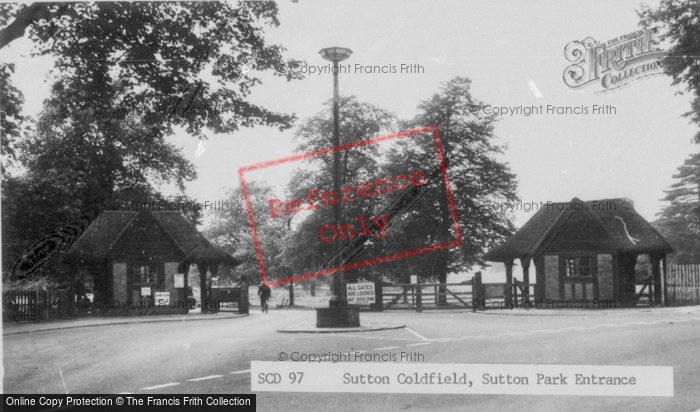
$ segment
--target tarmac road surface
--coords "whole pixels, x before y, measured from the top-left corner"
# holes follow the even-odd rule
[[[472,363],[672,366],[674,371],[674,397],[554,396],[423,394],[293,393],[261,392],[257,394],[258,411],[392,411],[396,410],[497,411],[509,410],[530,411],[595,410],[638,411],[646,410],[693,411],[700,409],[700,311],[695,308],[611,311],[537,311],[515,314],[494,311],[489,314],[464,312],[403,312],[361,313],[362,321],[407,325],[406,329],[332,334],[285,334],[277,331],[292,325],[315,322],[315,312],[299,310],[272,310],[267,315],[253,308],[250,317],[204,321],[132,324],[55,330],[3,336],[4,393],[65,393],[78,394],[143,393],[226,394],[251,392],[250,361],[279,361],[280,354],[367,353],[407,353],[420,363]],[[370,372],[380,370],[382,364],[367,364]]]

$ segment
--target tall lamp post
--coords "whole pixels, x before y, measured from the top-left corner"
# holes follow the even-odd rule
[[[319,53],[323,58],[333,63],[334,92],[333,107],[333,117],[334,127],[332,139],[332,146],[336,147],[340,145],[339,129],[339,88],[338,84],[339,70],[338,63],[349,58],[352,53],[351,49],[339,47],[323,48]],[[337,321],[331,322],[337,324],[331,326],[348,326],[343,324],[347,319],[347,299],[343,285],[343,276],[342,272],[338,272],[333,275],[333,296],[330,300],[329,304],[330,308],[336,308],[332,316]],[[335,193],[340,193],[341,175],[340,152],[333,152],[333,189]],[[340,224],[341,210],[341,205],[339,201],[334,204],[333,211],[334,223],[337,228]],[[340,263],[341,258],[338,253],[335,253],[335,258],[331,264],[336,264]],[[322,322],[322,314],[318,311],[317,326],[321,326]],[[359,326],[359,312],[357,322]],[[337,252],[337,246],[333,246]]]

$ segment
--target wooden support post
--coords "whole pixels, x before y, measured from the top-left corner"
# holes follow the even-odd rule
[[[649,295],[650,299],[650,306],[655,305],[660,305],[662,300],[661,273],[660,266],[661,260],[664,256],[654,255],[649,255],[651,266],[651,270],[653,290],[651,290]]]
[[[511,293],[507,294],[506,299],[507,304],[509,307],[513,307],[513,293],[512,295],[513,287],[513,275],[512,271],[513,267],[513,260],[508,260],[504,262],[506,270],[506,282]]]
[[[667,261],[665,253],[664,256],[662,260],[662,294],[661,292],[662,300],[662,306],[666,306],[668,301],[667,292]]]
[[[200,262],[202,263],[197,263],[197,267],[199,272],[200,278],[200,304],[202,313],[206,313],[208,310],[206,303],[208,302],[207,277],[208,266],[206,262]]]
[[[529,299],[530,295],[529,288],[529,273],[530,261],[530,257],[526,257],[528,258],[522,258],[520,259],[522,268],[523,270],[523,279],[524,285],[523,289],[524,297],[525,298]]]
[[[220,297],[218,293],[218,289],[210,288],[209,292],[210,304],[211,307],[210,310],[215,313],[219,312],[220,308]],[[213,287],[213,279],[218,278],[218,274],[219,264],[212,264],[210,267],[211,276],[212,280],[211,283]]]

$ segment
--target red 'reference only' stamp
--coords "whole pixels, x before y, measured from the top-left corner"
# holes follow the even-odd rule
[[[277,286],[292,282],[296,282],[418,255],[461,245],[462,238],[437,127],[428,126],[320,150],[304,154],[300,154],[247,166],[240,168],[238,173],[250,226],[252,238],[262,281],[271,286]],[[245,178],[246,173],[312,158],[355,149],[398,139],[417,138],[420,134],[432,133],[437,160],[437,166],[446,198],[454,239],[413,249],[371,258],[356,262],[339,265],[268,282],[263,256]],[[303,199],[295,199],[285,200],[274,198],[266,202],[268,217],[272,219],[302,212],[309,213],[322,208],[331,208],[337,203],[350,203],[356,200],[385,195],[394,192],[409,191],[413,188],[419,188],[428,183],[426,172],[419,170],[415,170],[408,173],[390,176],[372,181],[343,185],[338,192],[331,190],[320,191],[316,188],[311,189]],[[391,217],[386,213],[378,216],[358,216],[354,218],[354,225],[347,223],[338,225],[327,223],[320,226],[318,232],[320,239],[325,243],[341,242],[366,236],[381,239],[387,236],[385,229]]]

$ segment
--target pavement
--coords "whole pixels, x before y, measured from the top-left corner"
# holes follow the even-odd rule
[[[405,324],[406,328],[363,333],[279,333],[280,328],[315,323],[315,312],[307,310],[271,310],[265,315],[253,306],[249,316],[213,322],[164,322],[116,325],[107,328],[91,327],[3,336],[4,392],[9,393],[81,393],[104,394],[135,393],[163,397],[176,394],[255,394],[258,411],[318,412],[325,411],[464,411],[466,402],[474,410],[564,411],[581,409],[632,412],[651,410],[668,411],[696,411],[700,405],[698,390],[700,313],[685,314],[697,308],[640,308],[636,310],[622,310],[620,316],[596,316],[610,311],[557,311],[581,316],[546,316],[551,312],[532,310],[530,316],[510,316],[454,311],[412,313],[407,311],[361,312],[361,324]],[[390,364],[401,365],[421,364],[424,369],[441,373],[450,365],[545,365],[652,366],[672,367],[674,394],[668,397],[634,396],[568,396],[423,393],[408,385],[398,393],[357,393],[346,385],[333,392],[311,387],[298,392],[270,386],[266,391],[252,389],[261,381],[256,361],[272,362],[289,385],[289,373],[307,368],[302,385],[320,377],[325,385],[347,372],[365,376],[388,375]],[[323,374],[322,368],[332,365],[340,374]],[[199,316],[221,318],[221,314]]]
[[[164,315],[120,317],[106,317],[65,319],[36,322],[3,322],[3,335],[11,335],[65,329],[146,323],[167,322],[201,321],[231,319],[247,316],[236,312],[202,313],[196,309],[185,315]],[[429,310],[421,313],[472,313],[480,315],[515,316],[601,316],[640,315],[649,314],[653,315],[694,314],[700,314],[700,306],[687,306],[683,307],[659,307],[611,309],[530,309],[518,308],[492,309],[473,312],[469,310]],[[405,328],[404,324],[398,323],[362,322],[361,327],[351,328],[317,328],[312,321],[306,321],[277,330],[282,333],[341,333],[379,331]],[[251,311],[257,310],[251,306]],[[294,309],[303,309],[296,306]]]
[[[632,315],[642,315],[649,314],[653,315],[694,314],[700,314],[700,305],[696,306],[672,307],[639,307],[625,308],[603,309],[592,309],[564,308],[560,309],[516,308],[501,308],[476,311],[475,314],[490,315],[531,316],[609,316]]]
[[[120,325],[171,322],[203,321],[231,319],[248,316],[247,314],[242,314],[235,312],[201,313],[199,309],[195,309],[186,314],[168,315],[113,317],[94,317],[70,319],[60,319],[47,321],[33,322],[2,322],[3,336],[29,333],[68,329]]]

